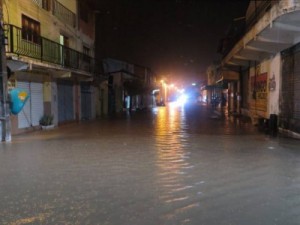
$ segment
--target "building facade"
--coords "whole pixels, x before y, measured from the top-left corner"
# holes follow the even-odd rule
[[[278,129],[282,132],[295,137],[299,137],[300,131],[300,78],[298,58],[299,58],[300,34],[300,0],[278,0],[276,1],[251,1],[245,16],[245,32],[240,38],[224,55],[223,60],[221,65],[223,69],[238,73],[238,78],[228,88],[229,93],[228,96],[234,103],[235,110],[251,118],[255,125],[263,121],[271,128]]]
[[[7,40],[6,49],[6,53],[9,82],[9,88],[17,87],[25,90],[29,93],[30,98],[21,112],[17,116],[11,115],[12,134],[14,134],[38,127],[40,118],[45,114],[54,116],[54,123],[56,126],[60,124],[85,119],[91,119],[96,117],[95,100],[97,93],[97,89],[93,86],[94,70],[94,60],[95,20],[93,10],[93,4],[88,1],[68,0],[12,0],[3,2],[3,19],[5,31],[5,36]]]
[[[154,89],[156,80],[155,79],[155,74],[148,68],[143,66],[130,63],[121,60],[110,58],[106,58],[102,60],[103,64],[103,68],[106,79],[100,85],[100,95],[101,103],[100,109],[101,115],[107,115],[122,112],[126,110],[137,110],[149,108],[153,107],[154,99],[154,95],[151,93]]]

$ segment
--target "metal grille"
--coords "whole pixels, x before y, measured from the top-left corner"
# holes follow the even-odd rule
[[[300,132],[300,49],[298,45],[283,52],[282,53],[282,82],[280,100],[280,105],[279,126],[281,127],[296,132]]]
[[[294,118],[298,120],[300,120],[300,52],[296,52],[294,58],[294,94]]]

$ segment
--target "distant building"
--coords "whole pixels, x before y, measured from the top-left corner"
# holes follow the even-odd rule
[[[106,58],[102,60],[103,66],[104,76],[107,78],[100,85],[100,99],[101,99],[99,115],[103,116],[115,113],[119,113],[125,110],[139,110],[153,107],[154,97],[152,94],[155,84],[155,75],[152,70],[144,66],[138,65],[115,59],[111,58]]]

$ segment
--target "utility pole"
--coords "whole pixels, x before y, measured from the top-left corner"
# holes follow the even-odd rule
[[[9,109],[9,105],[7,99],[8,99],[7,84],[7,65],[6,61],[5,44],[5,37],[3,25],[3,4],[2,0],[0,0],[0,110],[1,132],[1,141],[5,142],[10,141],[11,141],[11,129],[10,122]]]

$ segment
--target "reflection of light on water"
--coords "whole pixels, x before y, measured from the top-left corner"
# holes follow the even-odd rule
[[[157,164],[160,169],[159,174],[163,174],[168,179],[163,181],[170,183],[175,182],[179,174],[181,165],[185,163],[186,158],[183,158],[184,153],[182,148],[182,144],[180,138],[182,138],[178,134],[182,128],[180,128],[179,113],[174,107],[170,106],[171,107],[160,108],[157,119],[155,128],[156,128],[155,134],[157,146],[157,152],[158,160]],[[170,174],[172,178],[170,180]]]
[[[165,204],[172,205],[179,202],[182,206],[163,216],[167,220],[174,218],[176,215],[192,209],[199,206],[198,201],[191,202],[199,190],[192,194],[197,185],[188,183],[190,174],[187,172],[195,167],[189,163],[189,153],[186,148],[189,135],[186,132],[186,124],[185,113],[183,108],[170,103],[168,107],[160,108],[157,112],[157,118],[155,126],[156,151],[157,155],[157,159],[156,163],[157,167],[157,185],[160,186],[160,200]]]

